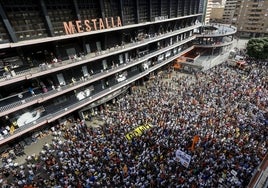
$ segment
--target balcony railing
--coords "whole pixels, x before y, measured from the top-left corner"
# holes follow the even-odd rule
[[[231,42],[224,42],[209,44],[194,44],[195,47],[206,48],[213,48],[227,46],[233,44],[234,41],[229,41]]]
[[[98,100],[93,102],[89,105],[82,109],[82,111],[85,111],[91,109],[107,102],[110,101],[110,100],[115,98],[128,90],[129,86],[126,86],[122,88],[102,98]]]
[[[44,75],[62,70],[76,66],[91,62],[105,58],[114,55],[128,51],[140,47],[145,46],[151,43],[177,35],[185,32],[190,31],[201,26],[201,24],[197,24],[192,26],[175,31],[160,35],[150,38],[144,39],[141,43],[140,41],[132,43],[126,44],[123,46],[118,46],[114,48],[105,50],[98,53],[92,53],[81,58],[82,59],[76,60],[68,60],[48,65],[40,65],[40,67],[36,67],[31,69],[25,70],[16,73],[12,78],[10,74],[8,77],[4,76],[0,76],[0,86],[8,85],[9,84],[24,80],[30,79]]]
[[[166,19],[162,20],[155,21],[129,25],[107,29],[94,31],[79,33],[68,35],[59,36],[53,37],[48,37],[40,39],[28,40],[15,43],[12,43],[0,44],[0,49],[11,48],[25,46],[30,45],[56,41],[73,38],[79,37],[92,35],[102,33],[108,32],[134,28],[144,26],[171,21],[180,20],[193,17],[201,16],[203,14],[201,13],[197,14],[196,14],[179,17]]]
[[[78,80],[77,82],[64,86],[61,87],[60,90],[53,90],[46,92],[48,93],[43,93],[21,100],[18,97],[18,101],[8,104],[4,106],[0,107],[0,116],[3,116],[8,114],[19,110],[32,105],[34,104],[41,103],[48,100],[63,94],[84,86],[90,84],[94,82],[102,79],[129,68],[133,66],[137,65],[149,60],[151,58],[164,53],[186,43],[195,39],[195,36],[193,36],[179,42],[156,51],[146,55],[140,58],[138,58],[127,63],[121,65],[115,68],[103,71],[97,74],[91,76],[85,79]]]
[[[208,25],[204,25],[207,26],[212,26],[218,29],[209,33],[204,33],[197,35],[197,38],[202,37],[218,37],[222,36],[233,35],[237,32],[237,28],[233,26],[224,24],[212,24]]]
[[[253,175],[247,188],[262,188],[267,187],[268,183],[268,154],[267,152],[261,163],[255,171]]]
[[[188,48],[181,52],[180,52],[173,56],[151,67],[147,70],[134,76],[123,81],[115,85],[101,91],[85,99],[69,105],[55,112],[56,113],[46,115],[32,122],[20,127],[13,132],[13,134],[8,134],[3,136],[2,140],[0,140],[0,145],[1,145],[24,134],[41,126],[47,123],[53,122],[54,121],[70,113],[90,104],[95,101],[100,99],[118,90],[143,77],[165,65],[169,63],[184,54],[192,50],[195,47],[191,46],[193,47]]]

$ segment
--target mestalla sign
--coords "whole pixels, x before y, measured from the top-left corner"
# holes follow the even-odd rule
[[[100,18],[94,19],[78,20],[74,21],[63,22],[63,25],[65,30],[65,34],[67,35],[71,34],[87,32],[101,30],[113,28],[122,26],[121,18],[118,15],[117,17],[113,18],[115,17]]]

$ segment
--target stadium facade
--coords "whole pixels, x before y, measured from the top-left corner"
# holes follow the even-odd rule
[[[202,18],[205,4],[203,0],[150,0],[146,1],[138,0],[56,0],[26,0],[28,1],[2,0],[0,6],[1,19],[0,24],[0,52],[1,58],[0,71],[0,123],[1,127],[0,146],[40,127],[63,120],[74,112],[78,112],[82,117],[91,109],[116,97],[144,79],[169,64],[177,58],[193,49],[195,43],[216,48],[215,45],[224,46],[218,43],[208,43],[201,34]],[[212,40],[213,36],[207,36]],[[196,40],[197,36],[202,38]],[[202,44],[204,40],[207,44]]]

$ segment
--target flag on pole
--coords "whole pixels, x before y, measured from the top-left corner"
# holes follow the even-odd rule
[[[199,137],[200,136],[196,135],[193,137],[191,149],[193,151],[196,143],[199,141]]]

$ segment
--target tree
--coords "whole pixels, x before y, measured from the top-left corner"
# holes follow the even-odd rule
[[[258,59],[268,59],[268,38],[252,38],[254,39],[250,39],[247,45],[247,54],[251,57]]]

